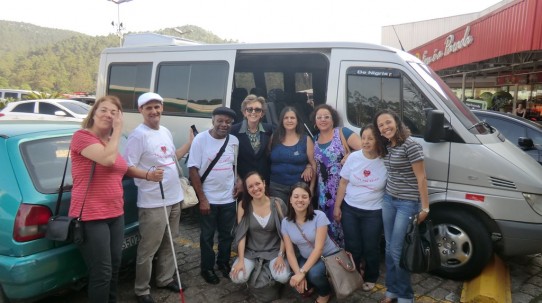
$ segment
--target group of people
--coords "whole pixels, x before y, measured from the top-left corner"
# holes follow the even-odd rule
[[[199,199],[200,225],[201,276],[207,283],[217,284],[221,281],[214,269],[235,283],[247,283],[259,264],[267,265],[273,279],[279,283],[288,283],[303,295],[317,294],[316,303],[328,303],[332,291],[321,256],[327,256],[343,248],[352,253],[356,266],[364,275],[363,290],[372,290],[380,274],[380,235],[385,232],[386,296],[381,302],[412,302],[414,296],[409,272],[399,266],[401,252],[410,217],[418,214],[420,223],[430,213],[422,147],[410,137],[409,131],[393,111],[383,110],[375,115],[373,123],[364,127],[359,135],[341,125],[340,116],[334,108],[326,104],[316,106],[310,117],[317,132],[313,138],[305,133],[305,125],[294,107],[286,107],[281,111],[277,128],[262,122],[267,109],[265,98],[249,94],[241,104],[242,121],[234,125],[236,111],[226,107],[215,108],[212,114],[212,128],[194,136],[190,130],[189,142],[175,150],[171,134],[160,122],[164,99],[154,93],[145,93],[138,100],[139,109],[144,121],[130,134],[124,155],[118,154],[122,117],[121,104],[115,96],[105,96],[97,101],[83,124],[83,128],[74,135],[72,146],[74,188],[70,214],[77,214],[83,202],[92,162],[97,162],[95,176],[91,181],[83,218],[88,237],[80,247],[89,270],[89,298],[91,302],[114,302],[121,251],[123,226],[122,175],[136,178],[141,239],[138,249],[136,269],[135,292],[139,302],[153,302],[149,285],[154,257],[157,286],[179,291],[178,281],[174,278],[173,257],[166,228],[169,223],[174,237],[178,233],[180,206],[183,197],[175,161],[190,152],[187,165],[191,182]],[[233,244],[238,256],[231,266],[230,259]],[[90,192],[114,192],[105,199]],[[218,253],[213,250],[215,233],[218,233]],[[164,196],[160,196],[159,186],[163,185]],[[165,221],[164,207],[168,216]]]

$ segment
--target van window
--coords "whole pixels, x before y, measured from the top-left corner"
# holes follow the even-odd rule
[[[248,92],[251,88],[256,86],[254,78],[254,74],[251,72],[235,72],[234,74],[235,88],[243,88]]]
[[[265,75],[265,79],[266,87],[268,92],[272,89],[280,89],[284,90],[284,73],[280,72],[265,72],[264,75]]]
[[[151,81],[152,67],[152,63],[124,63],[120,64],[110,64],[109,80],[106,92],[109,95],[116,95],[120,100],[124,111],[133,112],[137,112],[137,98],[142,94],[149,91]]]
[[[17,100],[19,99],[19,93],[7,92],[5,92],[5,98],[7,99],[9,98]]]
[[[409,127],[413,136],[423,136],[425,128],[425,122],[424,109],[430,108],[434,108],[430,102],[405,74],[399,70],[383,68],[352,67],[347,70],[347,118],[350,123],[360,128],[372,122],[374,116],[380,109],[391,109],[400,115],[405,125]]]
[[[222,106],[226,97],[226,91],[228,72],[228,62],[216,62],[173,62],[160,64],[158,68],[156,92],[164,98],[164,112],[171,114],[200,114],[210,118],[214,108]]]
[[[303,72],[301,73],[295,73],[295,90],[296,92],[312,90],[313,86],[312,75],[312,73],[308,72]]]
[[[50,194],[57,193],[62,179],[66,158],[68,154],[71,137],[56,137],[26,142],[20,146],[24,162],[33,184],[37,191],[46,194]],[[66,177],[64,182],[64,186],[68,186],[72,185],[71,168],[71,160],[66,171]]]

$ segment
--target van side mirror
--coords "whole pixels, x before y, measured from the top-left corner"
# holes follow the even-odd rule
[[[518,143],[517,143],[520,148],[524,150],[530,150],[534,148],[534,144],[531,138],[525,137],[519,137],[518,139]]]
[[[424,135],[424,139],[426,142],[430,142],[434,143],[439,142],[445,138],[445,134],[444,123],[445,120],[443,111],[430,109],[426,111],[426,126]]]
[[[58,116],[63,117],[67,116],[66,112],[65,112],[61,110],[58,110],[54,112],[55,116]]]

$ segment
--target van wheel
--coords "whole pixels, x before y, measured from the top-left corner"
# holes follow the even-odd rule
[[[493,248],[490,235],[485,226],[470,213],[464,211],[452,210],[454,211],[436,209],[429,214],[433,222],[435,235],[440,252],[441,260],[441,267],[433,272],[445,278],[457,280],[469,280],[479,275],[492,256]]]

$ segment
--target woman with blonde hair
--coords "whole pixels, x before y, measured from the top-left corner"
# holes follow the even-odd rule
[[[270,141],[273,130],[272,125],[261,122],[267,110],[265,99],[252,94],[246,97],[240,106],[244,117],[243,121],[232,126],[230,133],[238,138],[239,142],[238,166],[237,170],[239,178],[243,180],[248,172],[257,171],[261,174],[268,183],[269,179],[269,170],[268,151],[267,147]]]

